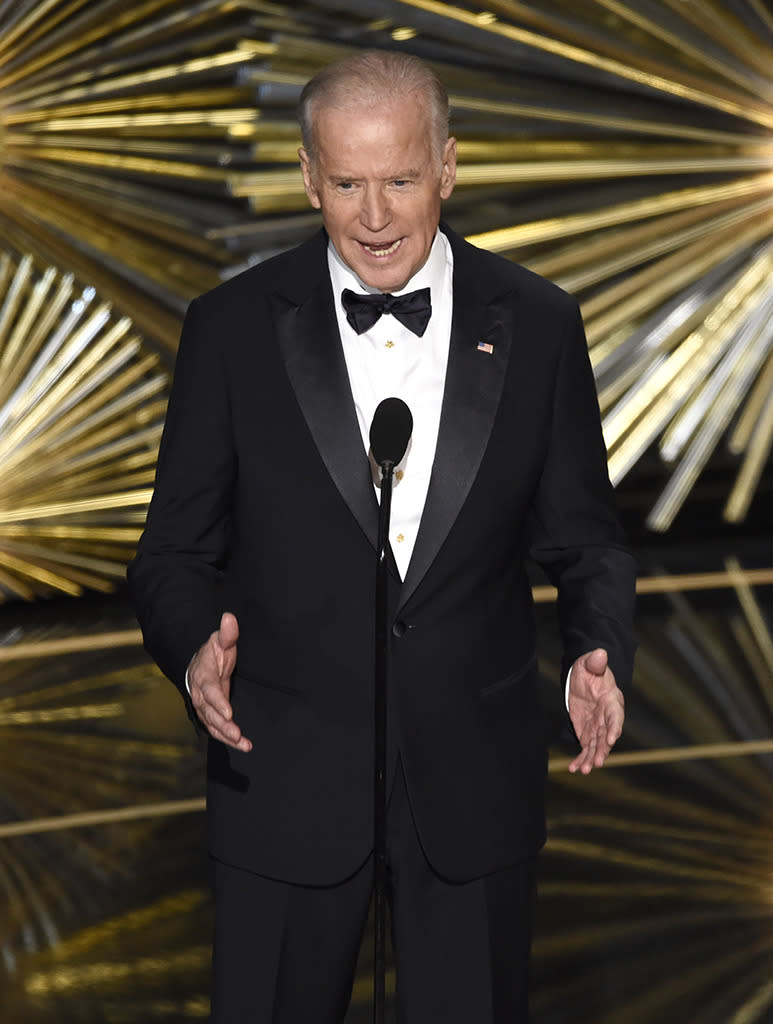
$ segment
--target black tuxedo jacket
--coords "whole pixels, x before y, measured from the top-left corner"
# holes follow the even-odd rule
[[[279,879],[312,884],[339,881],[362,865],[372,846],[372,724],[377,506],[339,342],[323,231],[302,246],[251,269],[191,303],[184,325],[148,523],[128,575],[148,650],[183,694],[186,665],[228,609],[239,619],[240,635],[232,692],[235,719],[254,745],[248,755],[209,741],[208,790],[211,851],[219,859]],[[390,722],[392,749],[400,752],[418,831],[429,861],[450,880],[477,877],[534,853],[544,840],[545,737],[540,713],[531,594],[524,563],[530,550],[559,588],[559,614],[565,649],[563,675],[577,656],[602,645],[621,686],[631,677],[634,566],[616,520],[591,370],[577,304],[557,287],[498,256],[476,249],[445,229],[454,252],[454,306],[449,358],[436,456],[421,525],[406,580],[390,579],[392,630]]]

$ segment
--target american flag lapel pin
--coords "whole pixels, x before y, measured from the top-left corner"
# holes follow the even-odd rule
[[[493,354],[494,348],[491,343],[480,340],[477,344],[477,349],[490,355]]]

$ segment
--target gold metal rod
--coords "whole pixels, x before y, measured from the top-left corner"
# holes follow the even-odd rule
[[[690,139],[703,142],[712,142],[735,145],[742,145],[748,142],[748,136],[721,130],[709,129],[677,122],[639,120],[632,116],[616,117],[595,112],[586,112],[552,108],[534,103],[509,101],[450,94],[449,98],[453,117],[455,110],[510,117],[515,120],[529,118],[565,124],[575,124],[604,128],[611,131],[621,131],[627,133],[634,130],[641,134],[676,138],[682,141]]]
[[[11,727],[48,725],[55,722],[68,722],[92,720],[117,717],[125,714],[125,708],[123,704],[118,702],[113,703],[69,706],[63,707],[9,711],[0,711],[0,730]]]
[[[689,83],[686,75],[681,82],[674,77],[668,78],[663,74],[649,72],[626,63],[526,29],[496,21],[484,23],[473,13],[437,0],[405,0],[406,5],[486,31],[578,64],[611,74],[665,94],[687,100],[769,127],[773,127],[773,114],[760,103],[751,101],[712,82],[713,92],[709,91],[707,83],[697,86]]]
[[[621,272],[667,254],[702,237],[722,232],[773,210],[773,195],[751,203],[736,200],[716,205],[710,212],[701,207],[685,210],[634,226],[602,232],[577,244],[572,242],[543,256],[528,260],[529,268],[561,285],[564,289],[573,293],[614,277]]]
[[[636,460],[635,452],[642,452],[666,426],[691,392],[695,384],[702,380],[721,355],[728,341],[756,307],[773,263],[773,254],[766,253],[753,261],[726,291],[705,323],[690,335],[636,391],[630,401],[625,401],[604,420],[604,434],[608,449],[610,478],[615,484],[624,477]]]
[[[0,585],[11,594],[23,600],[32,601],[37,595],[36,589],[31,586],[21,578],[5,571],[0,564]],[[6,601],[6,595],[0,591],[0,602]]]
[[[48,570],[45,566],[32,564],[5,551],[0,548],[0,566],[7,570],[20,575],[24,579],[36,581],[46,587],[56,589],[75,597],[81,595],[82,587],[77,583],[60,574]]]
[[[714,399],[710,415],[705,416],[696,430],[688,447],[677,468],[647,517],[647,524],[651,529],[663,532],[670,527],[675,517],[741,403],[765,356],[760,343],[764,325],[760,325],[741,352],[734,352],[733,362],[718,396]],[[695,376],[693,390],[697,390],[696,384],[704,375],[706,368],[702,368],[694,375],[690,369],[687,376]],[[721,373],[722,369],[711,372]]]
[[[766,677],[759,680],[761,687],[765,693],[769,706],[773,708],[773,637],[768,627],[762,610],[753,591],[744,577],[743,568],[736,557],[728,557],[725,561],[726,567],[731,577],[740,604],[745,615],[750,630],[766,663],[768,672]]]
[[[60,0],[41,0],[35,6],[31,12],[27,12],[24,17],[17,21],[13,29],[9,29],[0,43],[0,52],[8,48],[13,41],[30,30],[32,30],[25,40],[26,45],[35,40],[44,31],[49,31],[55,27],[57,23],[75,12],[86,4],[89,0],[72,0],[69,4],[57,11],[56,7],[60,5]],[[48,20],[44,20],[48,14]],[[38,27],[34,27],[37,21]]]
[[[632,321],[645,310],[656,307],[663,299],[690,283],[734,253],[768,237],[773,227],[773,213],[754,218],[744,230],[728,231],[725,225],[718,229],[720,237],[704,235],[688,243],[669,255],[627,277],[621,282],[604,289],[582,305],[589,345],[606,337],[612,329],[627,321]]]
[[[773,12],[765,6],[764,0],[747,0],[758,16],[766,25],[771,34],[773,34]]]
[[[723,512],[724,519],[729,522],[740,522],[745,517],[773,446],[773,397],[769,394],[766,404],[751,438],[747,453]]]
[[[201,797],[182,800],[136,805],[110,810],[87,812],[9,823],[0,825],[0,839],[84,827],[91,827],[145,819],[201,812],[206,808],[205,798]]]
[[[78,164],[145,174],[215,183],[225,183],[233,174],[227,169],[210,167],[178,161],[109,154],[105,151],[72,150],[56,147],[31,145],[26,147],[11,147],[3,153],[6,166],[26,166],[25,156],[32,161],[49,161]]]
[[[31,519],[49,518],[64,515],[98,511],[110,511],[148,504],[152,495],[152,489],[144,488],[136,491],[119,492],[92,498],[9,510],[0,510],[0,523],[14,523]]]
[[[534,244],[572,236],[579,233],[617,225],[672,212],[746,196],[756,196],[770,191],[773,186],[773,172],[725,184],[687,188],[621,203],[586,212],[541,220],[469,235],[466,240],[480,247],[496,252],[504,252],[529,244]]]
[[[754,91],[756,82],[755,77],[738,69],[728,62],[720,60],[699,45],[690,43],[685,37],[670,31],[656,20],[645,16],[634,9],[634,5],[618,0],[595,0],[618,17],[634,24],[653,36],[661,40],[678,52],[689,55],[692,60],[706,65],[711,72],[721,75],[747,91]],[[757,50],[757,62],[762,56],[765,46],[758,46],[758,40],[748,40],[750,44],[744,53],[745,60],[750,60],[753,45]],[[720,32],[714,34],[722,36],[719,41],[725,41]]]
[[[189,108],[242,108],[254,98],[253,91],[243,87],[229,86],[227,87],[176,89],[170,92],[152,92],[70,104],[47,106],[41,109],[26,107],[4,112],[4,121],[6,125],[45,123],[51,118],[67,119],[73,116],[115,114],[121,119],[134,109],[145,113],[154,110],[165,111],[171,116],[181,110]],[[743,143],[746,138],[727,135],[727,141]],[[297,132],[297,123],[286,121],[278,124],[291,125]],[[250,107],[259,120],[262,116],[261,111]],[[725,139],[725,134],[719,133],[718,141]]]
[[[637,594],[648,595],[731,588],[736,586],[734,579],[728,572],[719,570],[711,572],[684,574],[649,576],[638,577],[636,588]],[[773,585],[773,567],[767,568],[741,570],[744,580],[751,586]],[[549,585],[539,585],[532,588],[532,593],[535,603],[549,603],[556,600],[557,592],[555,588]],[[0,660],[2,657],[2,648],[0,648]]]
[[[181,81],[185,76],[199,74],[203,72],[233,68],[241,64],[247,64],[254,59],[256,49],[262,45],[255,43],[247,47],[227,52],[213,54],[170,65],[153,67],[136,72],[95,80],[94,76],[99,74],[99,67],[92,68],[89,83],[85,85],[72,85],[58,92],[52,91],[57,85],[49,81],[25,91],[15,91],[8,89],[8,85],[23,74],[0,79],[0,89],[5,90],[12,104],[20,104],[39,95],[43,96],[43,105],[86,98],[90,99],[122,89],[148,85],[152,83],[165,83]],[[266,53],[270,52],[270,44],[262,44]],[[30,69],[24,68],[24,75]]]
[[[576,181],[659,175],[714,173],[738,171],[761,171],[771,166],[771,155],[748,156],[732,154],[724,157],[707,157],[660,159],[646,158],[614,159],[567,159],[551,161],[532,160],[528,162],[461,164],[458,168],[456,185],[461,187],[529,182]],[[79,156],[75,154],[70,158],[77,162]],[[50,155],[55,150],[50,150],[43,155]]]
[[[141,533],[141,527],[127,526],[94,527],[90,526],[67,526],[24,523],[26,524],[4,525],[0,531],[0,539],[5,538],[31,537],[54,539],[79,546],[79,541],[89,544],[93,541],[107,543],[113,542],[121,545],[136,544]]]
[[[142,635],[140,629],[131,629],[97,634],[18,643],[11,646],[0,646],[0,662],[8,662],[19,659],[57,656],[68,654],[137,646],[142,644]]]
[[[773,351],[768,358],[767,364],[747,398],[742,412],[728,441],[728,447],[731,453],[738,456],[745,450],[751,439],[755,426],[770,395],[773,390]]]
[[[703,759],[720,759],[773,753],[773,739],[744,741],[706,744],[626,752],[611,753],[605,763],[605,767],[623,767],[675,763]],[[566,770],[573,757],[550,758],[549,770],[552,774]]]
[[[712,3],[705,0],[700,3],[686,3],[682,0],[663,0],[678,16],[692,23],[720,44],[722,48],[734,54],[744,63],[751,62],[753,56],[757,57],[756,64],[763,75],[770,76],[769,52],[765,53],[765,48],[759,46],[759,37],[742,21],[730,12],[729,5]]]

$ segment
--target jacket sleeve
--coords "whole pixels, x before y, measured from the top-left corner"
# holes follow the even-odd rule
[[[219,595],[221,575],[228,549],[230,499],[234,486],[236,467],[228,393],[215,317],[207,312],[200,300],[194,300],[185,317],[158,460],[155,487],[144,532],[128,572],[130,591],[148,652],[182,693],[190,714],[192,710],[185,685],[185,673],[191,658],[218,625],[221,612]]]
[[[556,365],[553,416],[547,454],[533,506],[532,525],[532,554],[558,590],[558,614],[563,643],[562,687],[576,658],[600,646],[606,649],[618,685],[624,689],[631,681],[636,643],[633,622],[636,569],[616,513],[613,489],[609,479],[596,390],[580,313],[575,302],[572,314],[568,318]]]

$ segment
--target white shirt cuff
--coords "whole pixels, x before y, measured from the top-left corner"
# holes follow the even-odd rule
[[[569,710],[569,698],[570,686],[571,674],[573,666],[569,670],[566,680],[565,689],[565,706],[568,713]],[[186,674],[186,686],[187,684],[187,672]]]

